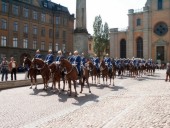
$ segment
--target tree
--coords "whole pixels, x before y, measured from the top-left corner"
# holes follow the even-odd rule
[[[94,33],[93,38],[94,36],[94,51],[99,57],[105,53],[107,48],[109,45],[109,28],[107,23],[103,24],[105,25],[103,27],[102,20],[102,19],[100,15],[98,16],[97,17],[96,15],[95,20],[93,24]]]

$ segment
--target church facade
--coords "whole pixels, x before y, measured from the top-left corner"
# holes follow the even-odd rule
[[[161,60],[161,62],[170,62],[170,0],[147,0],[145,5],[142,10],[138,11],[136,11],[133,9],[129,9],[128,12],[128,28],[125,30],[119,30],[118,28],[114,28],[110,29],[110,56],[114,58],[130,58],[134,57],[147,59],[152,58],[153,61]]]

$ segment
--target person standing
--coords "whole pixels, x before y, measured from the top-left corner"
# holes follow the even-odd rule
[[[54,57],[52,53],[52,50],[50,50],[49,49],[48,54],[45,59],[45,61],[44,59],[45,63],[49,64],[48,65],[52,63],[54,61]]]
[[[14,61],[14,57],[11,57],[11,59],[9,63],[9,69],[11,73],[11,80],[13,80],[15,79],[16,80],[17,80],[16,76],[17,68],[17,64],[15,60]],[[13,79],[13,75],[14,77],[14,79]]]
[[[6,82],[8,79],[8,60],[7,62],[6,57],[3,57],[3,59],[1,63],[1,67],[2,75],[1,81],[5,80],[4,79],[4,75],[5,77]]]

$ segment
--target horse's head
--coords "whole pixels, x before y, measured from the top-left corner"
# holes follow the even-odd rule
[[[33,58],[32,61],[33,64],[36,65],[40,66],[41,67],[45,65],[45,62],[41,59],[37,58]]]
[[[25,67],[26,64],[30,67],[32,63],[30,59],[28,57],[24,57],[23,63],[23,67]]]
[[[59,70],[59,64],[58,64],[55,62],[54,62],[49,65],[48,66],[52,73],[56,71],[57,70]]]

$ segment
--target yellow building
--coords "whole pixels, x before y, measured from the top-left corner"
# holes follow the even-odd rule
[[[45,58],[48,50],[51,49],[55,55],[58,50],[62,50],[66,54],[73,51],[73,43],[74,21],[74,14],[70,14],[67,7],[65,7],[59,4],[54,3],[49,0],[1,0],[0,3],[0,58],[6,56],[8,60],[12,56],[21,64],[25,55],[28,55],[31,59],[35,54],[35,50],[39,49]]]
[[[147,0],[145,6],[140,10],[129,9],[128,12],[128,28],[125,30],[119,30],[118,28],[114,28],[110,29],[110,53],[111,57],[118,58],[130,58],[135,57],[144,58],[146,59],[151,58],[155,61],[160,60],[163,62],[169,62],[170,60],[170,7],[170,1],[168,0]]]

